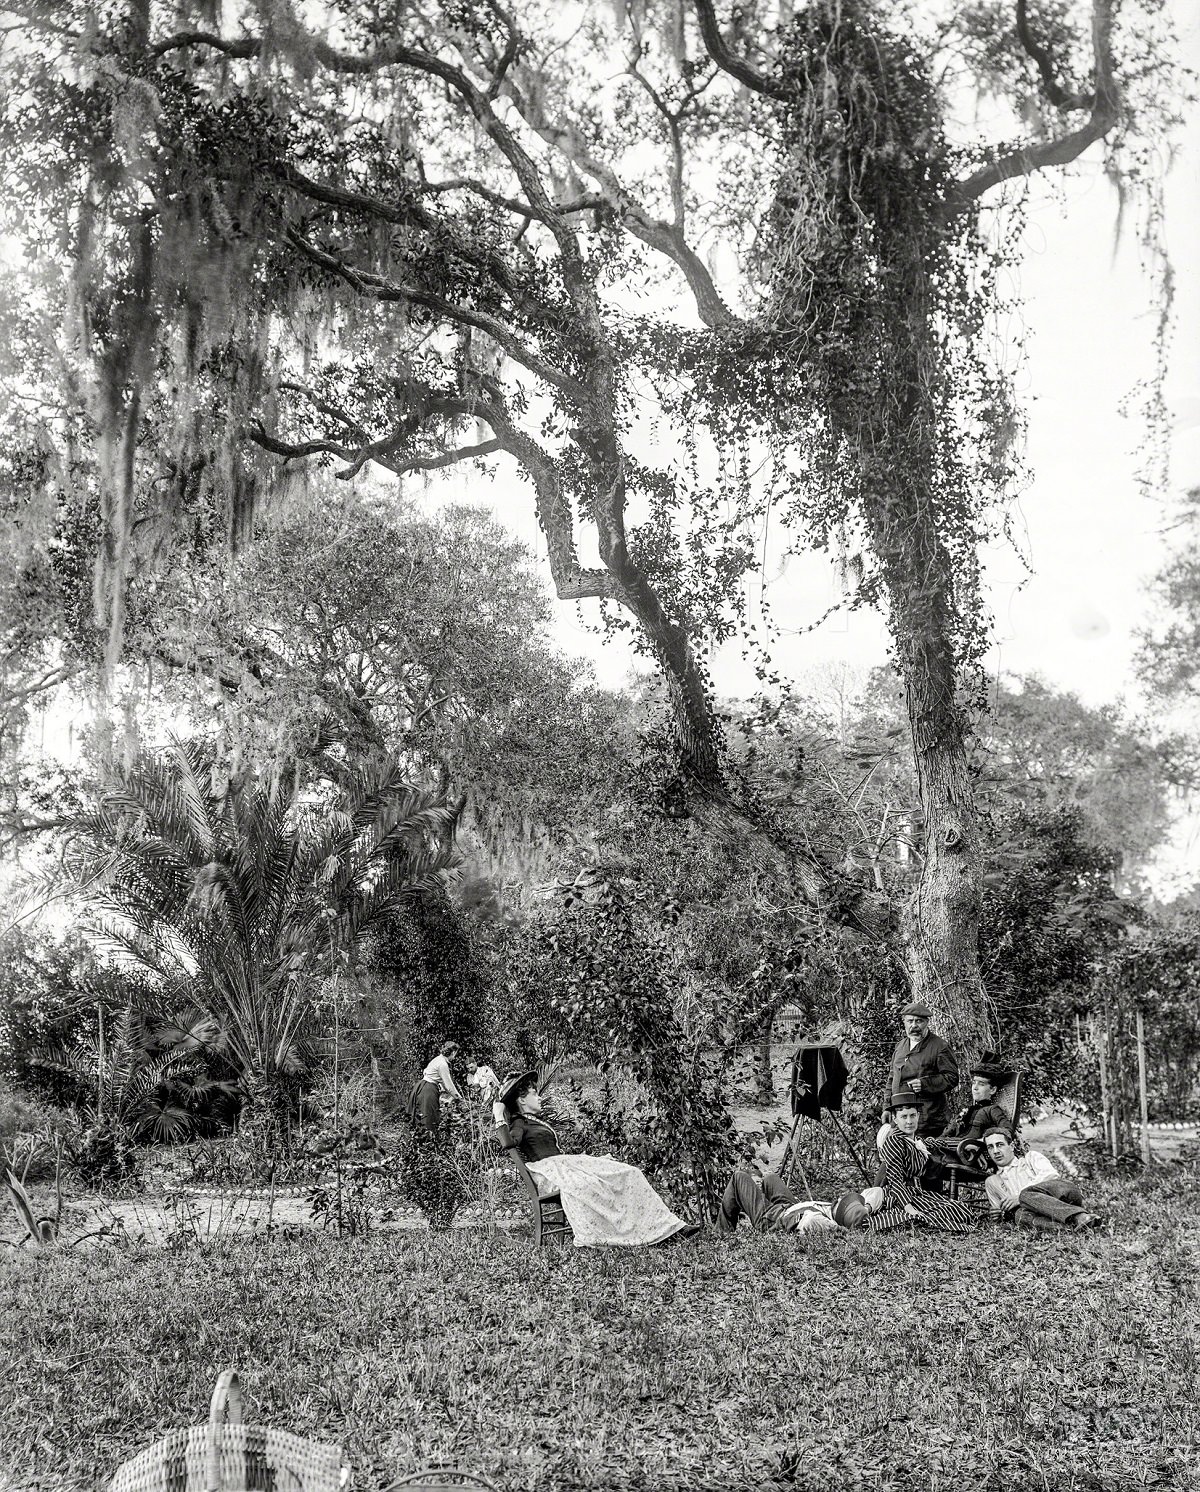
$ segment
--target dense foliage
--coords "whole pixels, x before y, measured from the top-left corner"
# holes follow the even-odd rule
[[[217,1022],[224,1054],[241,1077],[247,1094],[274,1100],[304,1066],[301,1043],[317,981],[341,951],[350,951],[365,930],[410,898],[437,885],[454,856],[453,832],[461,805],[449,802],[443,790],[416,788],[394,761],[359,770],[330,803],[305,802],[283,774],[259,780],[247,771],[231,773],[201,747],[179,745],[161,759],[144,758],[78,823],[81,847],[74,866],[81,886],[102,917],[105,936],[173,996],[185,996]]]

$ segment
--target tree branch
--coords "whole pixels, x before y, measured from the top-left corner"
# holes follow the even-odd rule
[[[1071,93],[1062,88],[1055,75],[1052,61],[1047,49],[1042,47],[1033,36],[1028,19],[1027,0],[1016,0],[1016,28],[1018,37],[1023,48],[1036,64],[1047,98],[1057,108],[1070,111],[1089,110],[1094,107],[1094,94]]]
[[[1091,144],[1108,134],[1120,117],[1120,93],[1114,77],[1111,44],[1112,15],[1115,0],[1094,0],[1092,15],[1095,87],[1090,99],[1091,116],[1082,127],[1052,141],[1031,144],[1000,155],[954,186],[946,201],[947,216],[963,210],[995,186],[1049,167],[1068,164],[1079,157]]]
[[[369,299],[420,306],[449,321],[485,332],[515,360],[536,376],[577,402],[584,397],[583,386],[578,380],[553,365],[515,336],[506,324],[491,314],[460,306],[415,286],[401,285],[368,271],[351,266],[337,256],[318,247],[296,229],[287,229],[287,238],[310,260],[348,283],[358,293]]]
[[[698,313],[706,325],[714,328],[739,324],[738,319],[724,302],[706,266],[688,243],[678,223],[673,224],[651,217],[623,186],[613,169],[593,155],[573,124],[556,124],[548,118],[533,89],[522,90],[511,78],[504,90],[531,129],[599,185],[605,201],[633,235],[671,260],[681,270],[694,298]]]
[[[278,170],[279,177],[304,196],[329,205],[362,212],[398,225],[415,226],[433,236],[449,238],[454,252],[466,262],[484,270],[506,294],[528,309],[532,305],[504,260],[492,252],[481,252],[458,238],[446,222],[435,218],[418,202],[402,200],[392,204],[374,195],[315,181],[289,163],[282,163]],[[513,208],[529,217],[532,211],[514,202]],[[428,191],[427,185],[413,183],[414,190]],[[497,194],[493,194],[497,204],[505,202]]]
[[[414,470],[428,470],[444,468],[463,461],[484,457],[506,448],[499,439],[492,439],[472,446],[464,447],[442,453],[436,456],[415,457],[402,465],[393,468],[399,475]]]
[[[790,102],[795,99],[795,91],[782,81],[761,72],[744,59],[734,55],[721,33],[712,0],[694,0],[701,36],[709,55],[719,68],[755,92],[781,101]]]

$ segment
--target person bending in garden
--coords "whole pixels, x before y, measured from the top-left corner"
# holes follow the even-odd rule
[[[745,1215],[754,1231],[810,1233],[857,1227],[883,1204],[885,1194],[881,1188],[868,1188],[864,1193],[848,1192],[831,1203],[800,1199],[776,1172],[770,1172],[760,1180],[753,1167],[742,1165],[734,1170],[722,1198],[717,1225],[720,1232],[734,1232]]]
[[[890,1091],[894,1093],[903,1091],[919,1096],[923,1101],[919,1133],[924,1137],[940,1135],[950,1118],[948,1095],[956,1088],[959,1080],[958,1062],[947,1043],[930,1030],[931,1012],[924,1004],[912,1003],[901,1011],[905,1033],[894,1050],[890,1070]]]
[[[697,1233],[699,1228],[674,1214],[638,1168],[621,1163],[609,1156],[597,1157],[579,1153],[565,1154],[560,1150],[554,1129],[542,1118],[542,1102],[534,1070],[508,1075],[501,1085],[494,1113],[505,1149],[517,1149],[542,1193],[558,1192],[577,1247],[656,1245],[676,1236],[687,1237]]]
[[[466,1069],[467,1073],[466,1086],[472,1090],[472,1094],[480,1104],[493,1103],[497,1097],[501,1081],[490,1065],[478,1062],[473,1056],[466,1059]]]
[[[882,1131],[879,1149],[885,1181],[885,1198],[883,1207],[861,1222],[870,1231],[883,1232],[912,1223],[947,1233],[966,1234],[975,1220],[974,1213],[964,1204],[938,1196],[922,1187],[921,1182],[936,1163],[932,1161],[927,1144],[919,1135],[925,1101],[922,1096],[906,1091],[891,1094],[887,1107],[890,1124]]]
[[[435,1135],[440,1133],[443,1096],[452,1100],[462,1100],[463,1096],[454,1080],[449,1063],[460,1051],[459,1043],[448,1039],[441,1046],[438,1054],[428,1063],[410,1096],[409,1111],[414,1124],[422,1126]]]
[[[988,1155],[996,1170],[985,1182],[987,1197],[996,1215],[1021,1226],[1044,1228],[1067,1226],[1082,1229],[1100,1226],[1102,1218],[1084,1209],[1082,1193],[1076,1185],[1059,1176],[1045,1154],[1027,1149],[1023,1155],[1016,1155],[1011,1135],[1006,1127],[994,1127],[983,1136]]]

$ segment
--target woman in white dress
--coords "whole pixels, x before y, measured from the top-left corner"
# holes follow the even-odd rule
[[[558,1191],[577,1246],[637,1246],[661,1243],[675,1236],[688,1237],[698,1232],[698,1226],[676,1216],[637,1168],[608,1157],[561,1153],[554,1130],[540,1116],[543,1108],[534,1071],[507,1076],[500,1089],[494,1117],[509,1130],[507,1148],[517,1148],[541,1191]]]

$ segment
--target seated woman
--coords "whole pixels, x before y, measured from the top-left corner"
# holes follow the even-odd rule
[[[940,1136],[933,1138],[926,1137],[924,1142],[933,1158],[957,1160],[965,1141],[975,1148],[975,1158],[972,1162],[983,1177],[989,1174],[981,1138],[989,1128],[1002,1127],[1012,1132],[1014,1126],[1012,1117],[997,1101],[998,1092],[1014,1077],[1014,1073],[1001,1065],[993,1053],[985,1052],[978,1063],[971,1069],[971,1102],[963,1108]]]
[[[880,1156],[884,1172],[885,1200],[882,1208],[864,1221],[864,1226],[873,1232],[885,1232],[913,1221],[943,1232],[965,1234],[975,1220],[974,1214],[964,1205],[923,1190],[919,1183],[926,1171],[934,1165],[925,1142],[916,1137],[925,1101],[920,1094],[902,1091],[891,1096],[887,1108],[890,1125],[883,1133],[880,1143]]]
[[[641,1171],[611,1158],[561,1153],[554,1130],[540,1118],[542,1104],[534,1070],[507,1076],[501,1086],[494,1112],[498,1124],[506,1124],[509,1138],[505,1148],[517,1148],[540,1189],[558,1191],[577,1246],[635,1246],[661,1243],[675,1235],[689,1236],[699,1229],[676,1216],[654,1190]]]

